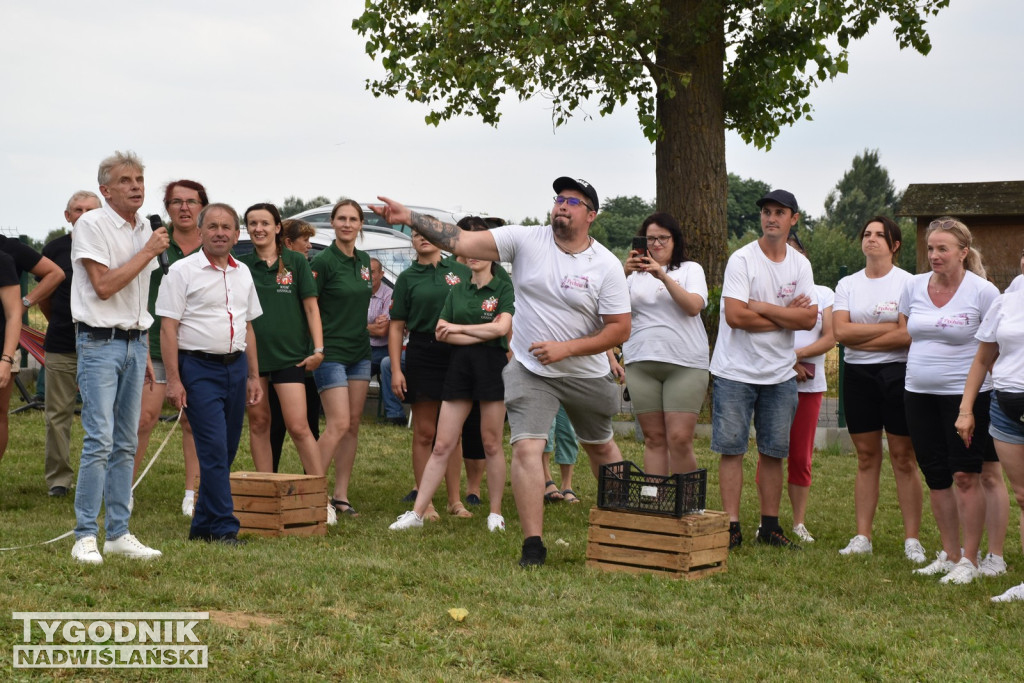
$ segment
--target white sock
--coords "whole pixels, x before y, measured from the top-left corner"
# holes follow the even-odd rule
[[[191,490],[185,490],[184,500],[189,501],[190,501],[194,500],[195,496],[195,491]]]

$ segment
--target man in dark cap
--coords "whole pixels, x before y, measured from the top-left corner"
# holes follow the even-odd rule
[[[524,567],[544,564],[547,552],[542,540],[545,471],[544,450],[548,431],[561,403],[565,408],[589,457],[596,478],[600,465],[621,461],[621,454],[612,437],[611,418],[619,411],[619,393],[604,352],[628,339],[630,331],[630,304],[622,265],[614,255],[588,234],[600,206],[596,190],[585,180],[560,177],[553,182],[555,194],[550,226],[504,226],[487,231],[471,232],[412,211],[398,203],[380,196],[385,205],[372,208],[393,224],[407,224],[431,242],[461,257],[511,262],[516,301],[511,348],[515,356],[503,372],[513,451],[511,478],[513,490],[525,538],[520,563]]]
[[[799,549],[783,533],[778,521],[782,489],[782,460],[788,456],[790,427],[798,404],[793,337],[794,330],[813,328],[818,314],[811,265],[804,256],[786,244],[790,231],[799,221],[798,205],[794,196],[785,190],[773,190],[759,200],[762,237],[736,251],[729,258],[724,275],[719,333],[709,369],[714,378],[711,450],[721,453],[720,488],[724,508],[730,519],[730,549],[742,544],[739,515],[743,478],[743,457],[747,449],[751,417],[755,422],[759,467],[757,486],[761,510],[761,522],[757,538],[758,543]]]

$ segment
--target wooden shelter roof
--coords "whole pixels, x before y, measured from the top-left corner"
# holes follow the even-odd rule
[[[989,182],[933,184],[910,184],[905,192],[897,212],[897,216],[922,217],[926,216],[953,215],[960,217],[973,216],[1024,216],[1024,181],[997,181]]]

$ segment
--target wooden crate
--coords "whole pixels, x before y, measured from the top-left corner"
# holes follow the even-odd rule
[[[693,579],[726,571],[729,538],[728,517],[724,512],[712,511],[675,518],[626,512],[603,510],[591,508],[586,555],[586,565],[608,571],[657,574],[677,578]]]
[[[326,477],[277,473],[233,472],[230,476],[235,515],[239,520],[241,526],[239,533],[269,536],[303,536],[326,535],[327,507]]]

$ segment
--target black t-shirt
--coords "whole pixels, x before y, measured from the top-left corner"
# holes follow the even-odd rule
[[[19,285],[20,281],[12,258],[4,252],[0,250],[0,287],[16,286]],[[0,316],[6,325],[6,315],[4,311],[2,301],[0,301]],[[0,329],[4,326],[0,324]]]
[[[19,240],[0,235],[0,251],[4,252],[10,256],[13,260],[16,271],[19,278],[23,273],[28,272],[35,268],[38,263],[42,258],[40,254]]]
[[[51,311],[44,346],[45,352],[64,353],[72,353],[76,352],[75,328],[71,313],[72,262],[71,258],[72,240],[71,235],[67,234],[51,241],[42,249],[42,255],[53,261],[64,271],[65,279],[52,294],[50,299]]]

